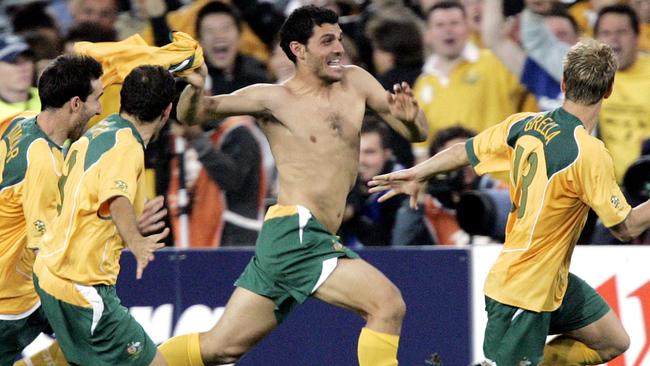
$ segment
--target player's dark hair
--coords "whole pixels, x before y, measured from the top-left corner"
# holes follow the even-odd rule
[[[283,24],[280,30],[280,45],[287,56],[292,62],[296,63],[297,59],[290,49],[291,42],[296,41],[305,46],[313,34],[313,30],[314,26],[320,26],[323,24],[338,24],[338,15],[330,9],[315,6],[311,5],[307,5],[294,10]]]
[[[38,91],[41,102],[41,110],[45,110],[49,108],[60,108],[72,98],[76,96],[85,102],[88,96],[93,93],[91,82],[98,79],[102,76],[103,72],[101,64],[94,59],[88,56],[76,55],[61,55],[54,60],[45,68],[38,81]]]
[[[120,94],[120,113],[124,112],[135,117],[143,122],[152,122],[163,113],[166,107],[172,102],[174,94],[175,88],[174,80],[170,72],[161,66],[147,65],[137,67],[131,71],[124,81]]]

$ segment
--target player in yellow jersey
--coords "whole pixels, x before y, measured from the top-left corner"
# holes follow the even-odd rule
[[[59,184],[61,203],[57,206],[58,214],[54,221],[55,229],[44,236],[34,267],[34,282],[45,313],[67,360],[74,365],[166,365],[153,343],[141,327],[120,304],[114,287],[119,271],[119,259],[122,250],[127,246],[137,258],[137,278],[141,277],[148,262],[153,259],[153,251],[164,246],[160,241],[168,235],[168,228],[158,234],[143,237],[136,221],[144,206],[144,147],[156,135],[169,117],[174,89],[174,81],[170,73],[160,66],[139,66],[128,75],[122,86],[120,113],[112,115],[94,126],[72,145],[66,157]]]
[[[591,365],[603,363],[624,352],[629,345],[629,339],[619,320],[593,288],[569,272],[570,258],[591,206],[618,239],[627,239],[638,235],[650,226],[650,206],[647,202],[633,209],[629,206],[616,183],[612,159],[601,141],[589,135],[596,124],[603,99],[611,94],[616,64],[612,48],[602,43],[591,40],[581,42],[571,48],[565,59],[562,86],[566,99],[561,108],[545,113],[523,113],[514,115],[463,144],[457,144],[413,168],[373,178],[371,193],[389,189],[382,201],[400,193],[410,194],[412,205],[424,182],[433,175],[471,164],[479,174],[497,171],[509,171],[512,206],[506,229],[506,239],[501,253],[486,279],[485,289],[488,318],[483,349],[487,358],[486,365],[510,366],[517,365]],[[548,334],[563,334],[546,345],[545,341]]]
[[[31,249],[37,249],[42,235],[52,230],[52,219],[56,213],[57,184],[63,159],[61,147],[68,137],[77,138],[86,123],[92,116],[100,113],[101,109],[98,99],[103,91],[99,78],[103,75],[101,65],[91,58],[74,56],[61,56],[45,69],[39,80],[39,94],[42,101],[42,111],[37,115],[16,117],[9,125],[0,139],[0,222],[0,366],[12,365],[16,357],[47,325],[31,276],[35,252]]]

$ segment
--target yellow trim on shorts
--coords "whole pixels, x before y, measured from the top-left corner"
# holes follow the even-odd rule
[[[61,278],[52,273],[42,261],[37,260],[34,265],[34,273],[37,275],[39,283],[39,287],[50,295],[61,301],[74,305],[86,308],[92,308],[92,306],[78,290],[73,282]]]
[[[274,205],[269,208],[264,219],[265,221],[276,218],[288,216],[297,215],[298,213],[298,207],[294,205]]]

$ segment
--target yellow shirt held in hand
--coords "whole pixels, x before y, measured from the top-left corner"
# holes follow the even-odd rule
[[[173,32],[172,37],[172,42],[166,46],[158,47],[150,46],[137,34],[118,42],[102,42],[98,43],[84,42],[75,43],[74,48],[76,53],[87,55],[92,57],[102,64],[103,69],[102,84],[104,88],[104,93],[100,100],[102,107],[102,114],[94,117],[89,121],[88,126],[92,126],[111,114],[119,112],[120,93],[122,83],[128,74],[135,68],[142,65],[161,65],[177,76],[187,76],[204,62],[203,51],[198,42],[188,35],[181,32]]]

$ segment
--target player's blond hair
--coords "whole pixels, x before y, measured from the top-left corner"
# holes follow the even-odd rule
[[[600,101],[606,94],[612,85],[614,80],[614,76],[617,69],[617,61],[611,48],[607,45],[601,42],[592,39],[580,41],[570,49],[565,57],[564,62],[563,78],[566,88],[566,93],[565,98],[570,101],[584,105],[592,105]]]

